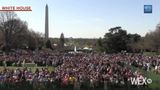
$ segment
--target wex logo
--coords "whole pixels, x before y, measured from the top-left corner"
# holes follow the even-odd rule
[[[143,77],[136,77],[138,78],[133,77],[135,78],[131,77],[130,80],[131,80],[131,84],[134,85],[145,85],[153,83],[151,82],[153,81],[149,78]]]

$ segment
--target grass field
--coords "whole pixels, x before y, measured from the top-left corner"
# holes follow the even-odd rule
[[[152,71],[148,72],[138,68],[129,66],[133,71],[138,70],[142,72],[143,72],[144,75],[148,78],[152,79],[152,84],[149,85],[149,89],[150,88],[153,90],[159,90],[160,88],[160,74],[156,74],[156,73]],[[39,69],[44,68],[49,68],[47,69],[51,72],[52,70],[53,72],[55,68],[54,67],[29,67],[27,68],[32,68],[30,69],[34,72],[36,69],[37,68]],[[24,67],[6,67],[9,69],[15,69],[20,68],[21,69]],[[5,67],[0,67],[0,71],[2,71],[4,68]]]
[[[160,52],[143,52],[144,55],[149,56],[153,56],[160,55]]]
[[[153,89],[154,90],[159,90],[160,88],[160,74],[156,74],[156,73],[152,71],[148,72],[144,70],[134,67],[129,66],[133,71],[137,70],[142,72],[146,77],[151,79],[153,81],[151,82],[153,83],[149,84],[149,88]]]
[[[47,69],[51,72],[52,70],[53,72],[55,68],[50,66],[49,67],[28,67],[26,68],[31,68],[32,72],[36,72],[34,71],[38,68],[39,70],[43,68],[49,68]],[[11,67],[6,67],[6,68],[11,70],[12,68],[14,70],[18,68],[21,69],[25,68],[23,67],[17,67],[9,66]],[[0,66],[0,71],[4,70],[4,67]]]

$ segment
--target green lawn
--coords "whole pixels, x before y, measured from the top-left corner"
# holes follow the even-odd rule
[[[157,74],[152,71],[148,72],[138,68],[130,66],[127,67],[130,67],[133,71],[138,70],[142,72],[143,72],[144,75],[148,78],[152,79],[152,84],[149,85],[149,89],[150,88],[153,90],[159,90],[160,88],[160,74]],[[27,68],[31,68],[33,72],[37,69],[36,68],[40,69],[43,68],[48,68],[51,73],[52,70],[53,72],[55,68],[53,67],[29,67]],[[6,67],[9,69],[14,69],[18,68],[22,69],[24,67]],[[2,71],[4,68],[5,67],[0,67],[0,71]]]
[[[47,69],[51,72],[52,70],[53,72],[55,68],[50,66],[49,67],[26,67],[28,68],[32,68],[30,69],[34,72],[37,68],[39,69],[44,68],[49,68]],[[9,67],[5,67],[8,69],[13,69],[14,70],[18,68],[23,69],[23,67],[15,67],[11,66]],[[4,67],[0,66],[0,71],[4,70]]]
[[[156,74],[156,73],[152,71],[148,72],[144,70],[134,67],[129,66],[133,71],[138,70],[142,72],[146,77],[151,79],[152,81],[152,82],[149,86],[149,88],[159,90],[160,88],[160,74]]]
[[[160,55],[160,52],[143,52],[143,54],[149,56],[153,56]]]

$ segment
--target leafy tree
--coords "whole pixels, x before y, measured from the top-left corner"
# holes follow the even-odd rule
[[[29,30],[29,36],[27,36],[31,38],[27,41],[30,43],[28,46],[34,48],[34,49],[39,48],[37,49],[42,49],[42,48],[44,45],[44,35],[42,33],[36,32],[32,30]]]
[[[65,34],[61,33],[60,38],[60,42],[59,42],[61,50],[63,47],[64,49],[65,38],[64,40],[64,35]]]
[[[50,40],[47,40],[46,44],[46,48],[54,49],[52,47],[52,45]]]
[[[127,34],[127,31],[122,29],[119,25],[118,27],[114,27],[110,29],[109,28],[109,32],[105,34],[103,39],[100,38],[98,41],[98,45],[100,50],[102,51],[104,50],[108,53],[117,53],[122,51],[125,50],[130,52],[133,51],[133,44],[139,41],[141,37],[140,35],[136,34]]]
[[[136,44],[141,40],[141,36],[137,34],[128,34],[127,37],[128,35],[127,39],[128,37],[127,46],[127,51],[134,52],[135,52],[137,48]]]
[[[119,52],[123,50],[126,50],[127,48],[127,43],[126,45],[127,41],[127,32],[120,27],[117,27],[109,29],[110,32],[105,34],[104,39],[105,44],[105,48],[106,52],[113,53]]]
[[[99,38],[97,41],[97,45],[98,51],[103,52],[105,51],[104,46],[104,42],[102,38]]]

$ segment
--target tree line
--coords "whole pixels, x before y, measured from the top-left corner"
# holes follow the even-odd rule
[[[109,29],[107,33],[106,32],[103,38],[95,39],[72,39],[74,38],[67,39],[65,38],[63,32],[60,36],[60,38],[56,39],[45,40],[44,38],[44,34],[37,32],[33,31],[33,30],[28,28],[28,26],[27,22],[22,20],[19,18],[18,17],[16,13],[12,12],[0,12],[0,48],[5,51],[8,51],[12,49],[31,49],[29,50],[41,49],[44,47],[52,49],[59,48],[59,50],[63,51],[65,48],[64,44],[81,47],[82,49],[82,46],[92,47],[94,51],[110,53],[116,53],[124,51],[131,52],[137,52],[150,51],[159,52],[160,48],[160,38],[159,40],[160,34],[160,24],[157,25],[155,30],[148,32],[143,38],[141,35],[137,34],[131,34],[129,33],[120,26],[114,27]],[[53,42],[56,42],[58,45],[58,47],[53,47]]]
[[[143,51],[155,52],[159,52],[160,50],[160,24],[158,24],[155,29],[155,30],[148,32],[145,36],[144,38],[143,36],[139,42],[135,44],[135,46],[137,49],[141,49]]]
[[[36,32],[33,30],[28,28],[28,26],[27,22],[22,20],[19,18],[18,17],[16,13],[12,12],[0,12],[0,49],[7,52],[11,51],[11,49],[20,49],[35,50],[44,48],[48,48],[52,50],[55,49],[53,45],[52,45],[54,41],[53,42],[51,38],[50,37],[47,41],[44,37],[44,34],[42,33]],[[65,41],[63,32],[60,36],[58,44],[58,49],[63,49]]]
[[[133,34],[127,33],[127,30],[121,29],[123,28],[119,26],[115,27],[109,29],[107,33],[106,32],[103,38],[99,38],[97,41],[97,50],[101,52],[112,53],[116,53],[124,51],[127,52],[137,52],[135,53],[143,52],[147,52],[145,51],[152,52],[159,52],[160,48],[160,24],[158,24],[155,30],[147,33],[143,38],[141,35],[137,34]]]
[[[38,47],[40,48],[44,44],[43,35],[42,33],[39,33],[32,30],[28,28],[27,22],[23,21],[22,20],[18,18],[17,14],[13,12],[0,12],[0,34],[1,32],[0,37],[0,46],[2,50],[9,51],[9,50],[14,48],[15,49],[19,49],[17,48],[24,49],[29,49],[33,50],[37,48]]]

